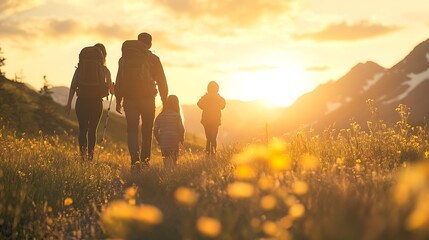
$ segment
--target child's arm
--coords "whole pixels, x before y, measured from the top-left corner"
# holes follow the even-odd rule
[[[159,130],[160,126],[158,125],[160,125],[159,120],[159,116],[155,119],[154,128],[154,136],[159,146]]]
[[[178,124],[179,138],[179,142],[183,144],[184,143],[185,131],[182,121],[181,117],[179,115]]]

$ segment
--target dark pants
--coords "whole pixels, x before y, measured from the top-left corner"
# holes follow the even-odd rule
[[[152,97],[136,100],[124,98],[124,109],[126,117],[127,123],[128,145],[130,155],[131,159],[131,164],[134,165],[138,161],[142,161],[146,163],[150,160],[153,125],[155,114],[155,99],[156,98]],[[142,122],[141,131],[142,136],[141,149],[139,149],[139,143],[138,134],[140,118]]]
[[[88,155],[88,159],[92,160],[96,141],[96,135],[97,129],[101,116],[103,107],[102,103],[102,99],[87,99],[78,97],[75,106],[76,114],[78,119],[79,125],[79,146],[81,155],[84,159]]]
[[[171,168],[175,166],[178,158],[178,151],[177,149],[171,150],[173,149],[165,150],[161,149],[163,159],[164,167],[167,168]]]
[[[216,153],[217,144],[216,140],[218,133],[219,126],[217,125],[213,125],[205,124],[204,127],[206,138],[206,153],[210,155]]]

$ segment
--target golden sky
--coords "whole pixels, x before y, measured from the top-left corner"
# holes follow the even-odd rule
[[[43,84],[44,74],[53,86],[69,86],[72,75],[77,64],[79,51],[84,47],[100,42],[107,47],[107,65],[115,78],[122,41],[129,39],[135,39],[140,32],[150,32],[153,36],[152,51],[160,57],[163,63],[171,94],[176,94],[183,104],[195,103],[205,91],[208,82],[214,80],[220,84],[220,93],[227,98],[245,100],[264,99],[276,104],[285,106],[291,104],[298,97],[326,81],[339,78],[358,62],[374,61],[386,68],[390,68],[412,50],[415,45],[429,38],[429,2],[425,0],[250,0],[127,0],[120,1],[105,0],[1,0],[0,5],[0,45],[7,63],[3,68],[8,78],[23,76],[23,81],[39,89]]]

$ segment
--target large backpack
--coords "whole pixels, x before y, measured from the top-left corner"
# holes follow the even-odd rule
[[[134,99],[149,96],[154,96],[156,93],[156,89],[154,81],[151,76],[150,71],[149,55],[150,53],[144,43],[138,40],[126,40],[122,46],[122,55],[119,64],[120,64],[119,69],[120,80],[117,81],[115,89],[121,96]]]
[[[79,60],[77,72],[77,82],[78,84],[77,93],[79,97],[88,98],[101,98],[105,97],[109,95],[108,90],[104,68],[104,57],[100,49],[94,46],[86,47],[82,49],[79,55]]]

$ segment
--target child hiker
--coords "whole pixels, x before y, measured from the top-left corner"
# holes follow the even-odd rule
[[[226,102],[224,98],[219,95],[219,86],[216,82],[212,81],[208,84],[207,93],[201,97],[197,104],[200,109],[202,109],[202,115],[201,122],[204,127],[206,138],[206,152],[208,156],[215,155],[216,151],[217,145],[216,139],[218,134],[218,129],[221,124],[221,110],[225,108]]]
[[[184,128],[180,112],[180,107],[178,97],[174,95],[169,95],[164,105],[161,113],[156,117],[154,125],[154,135],[156,140],[160,146],[164,164],[165,168],[169,169],[175,166],[178,158],[179,148],[179,143],[183,144],[184,140]]]

